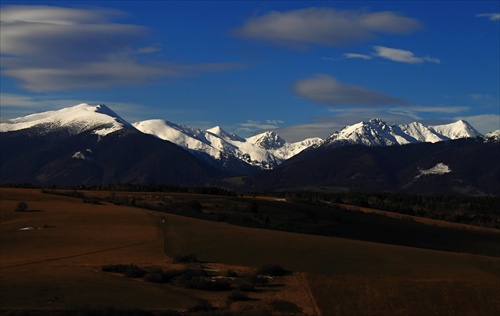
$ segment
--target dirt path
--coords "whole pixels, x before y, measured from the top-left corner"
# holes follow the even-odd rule
[[[305,274],[306,273],[298,273],[297,275],[297,279],[301,288],[304,292],[304,301],[310,305],[313,315],[321,316],[322,314],[320,309],[311,290],[309,283]]]

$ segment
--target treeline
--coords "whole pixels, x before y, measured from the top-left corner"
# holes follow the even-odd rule
[[[199,186],[166,185],[164,184],[132,184],[128,183],[120,184],[83,185],[68,187],[57,186],[53,185],[47,186],[39,186],[28,183],[19,184],[5,183],[0,185],[0,187],[13,188],[38,188],[49,191],[54,190],[91,191],[111,191],[122,192],[126,191],[137,192],[161,192],[182,193],[201,194],[227,196],[238,196],[235,192],[225,189],[217,187]]]
[[[468,196],[443,196],[421,195],[413,195],[402,193],[372,193],[350,192],[324,193],[326,192],[288,192],[281,195],[289,201],[310,204],[319,204],[323,205],[328,204],[334,205],[345,204],[381,210],[403,214],[479,226],[495,228],[500,228],[500,197],[496,196],[480,196],[476,197]]]
[[[250,196],[269,196],[283,198],[290,202],[295,202],[313,205],[329,206],[338,208],[342,204],[371,208],[403,214],[491,228],[500,228],[500,196],[430,195],[413,195],[405,193],[395,193],[339,192],[248,192],[240,194],[222,188],[214,187],[165,185],[159,184],[103,184],[98,186],[81,186],[70,188],[60,188],[53,186],[43,188],[44,193],[61,194],[84,199],[88,203],[100,203],[94,198],[87,198],[81,191],[138,192],[161,192],[184,193],[214,195],[233,197],[241,195]],[[139,205],[142,207],[176,213],[192,213],[191,216],[199,216],[201,207],[196,200],[188,203],[184,202],[174,205],[170,204],[158,206],[154,205]],[[106,201],[117,204],[130,204],[134,206],[136,201],[123,201],[118,197],[110,196]],[[13,185],[4,184],[3,187],[11,187],[34,188],[31,184]]]

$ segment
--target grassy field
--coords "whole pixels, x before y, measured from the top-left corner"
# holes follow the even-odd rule
[[[123,206],[84,204],[81,199],[43,194],[38,190],[1,188],[0,193],[0,310],[66,310],[113,307],[152,310],[184,310],[203,298],[220,309],[227,308],[227,293],[218,293],[187,290],[168,285],[148,283],[102,272],[99,267],[105,264],[120,263],[132,263],[143,266],[176,267],[171,258],[179,255],[193,253],[202,261],[202,265],[218,271],[236,271],[244,273],[264,264],[272,263],[281,265],[294,273],[273,281],[272,285],[250,293],[252,301],[232,303],[230,310],[251,315],[265,310],[277,315],[300,313],[308,315],[493,315],[500,311],[500,259],[495,257],[432,250],[349,239],[244,227]],[[202,203],[212,203],[214,208],[234,207],[234,198],[195,196]],[[14,212],[18,201],[24,201],[29,205],[28,212]],[[497,242],[498,233],[490,233],[490,240],[491,245]],[[185,195],[170,195],[169,199],[187,198]],[[259,203],[259,211],[268,206],[264,203]],[[474,247],[475,237],[471,237],[470,247]],[[463,229],[464,236],[476,236],[467,234],[470,230]],[[302,216],[298,208],[294,216]],[[19,230],[28,226],[35,229]],[[240,212],[249,212],[241,206]],[[241,205],[248,205],[245,199]]]
[[[2,189],[0,191],[0,247],[1,251],[0,262],[0,309],[56,309],[101,308],[112,306],[120,308],[175,309],[184,307],[195,302],[194,298],[159,286],[132,281],[124,278],[103,274],[99,269],[100,265],[117,262],[134,263],[148,265],[160,265],[168,259],[164,254],[162,233],[156,217],[140,209],[107,205],[92,205],[84,204],[78,199],[42,194],[37,190]],[[18,201],[25,201],[29,207],[28,212],[13,212]],[[18,230],[27,227],[44,228],[29,230]]]

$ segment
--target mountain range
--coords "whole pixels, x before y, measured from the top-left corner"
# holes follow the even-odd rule
[[[310,138],[290,144],[272,130],[246,138],[225,131],[219,126],[205,130],[158,119],[129,123],[105,105],[90,105],[85,103],[59,110],[33,114],[15,119],[1,120],[0,131],[2,150],[0,156],[0,182],[71,185],[125,182],[141,183],[196,184],[216,183],[215,179],[254,174],[246,180],[249,188],[261,188],[297,187],[321,185],[321,181],[305,174],[303,180],[311,179],[307,185],[286,183],[276,186],[265,180],[269,173],[275,178],[287,179],[281,172],[292,167],[297,170],[329,152],[338,157],[352,151],[362,156],[369,152],[397,152],[416,145],[442,144],[471,139],[477,144],[492,144],[498,148],[499,130],[483,136],[464,120],[445,125],[427,126],[417,122],[400,125],[390,125],[379,119],[374,119],[345,127],[324,139]],[[439,170],[455,170],[444,163],[441,167],[428,166],[429,174],[439,174]],[[351,158],[350,164],[343,169],[370,169],[370,164],[356,165]],[[400,188],[401,184],[392,177],[390,186],[381,186],[390,189]],[[326,161],[311,167],[320,170]],[[338,158],[330,157],[338,166]],[[344,183],[341,187],[350,186]]]

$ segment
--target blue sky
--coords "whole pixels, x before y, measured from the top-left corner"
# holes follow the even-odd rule
[[[9,118],[71,106],[81,103],[104,103],[130,122],[155,118],[206,129],[216,125],[242,136],[249,136],[264,130],[275,130],[289,142],[310,137],[325,137],[346,125],[377,117],[394,124],[418,121],[429,124],[439,124],[464,119],[483,133],[500,128],[500,1],[182,1],[2,1],[0,37],[1,67],[1,118]]]

